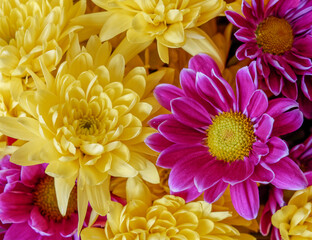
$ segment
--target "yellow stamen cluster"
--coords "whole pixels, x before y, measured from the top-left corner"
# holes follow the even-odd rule
[[[260,23],[256,31],[256,38],[258,46],[265,52],[270,53],[275,55],[279,55],[284,53],[292,48],[292,45],[294,40],[292,28],[288,21],[284,19],[275,17],[271,16],[267,18],[261,23]]]
[[[65,216],[62,216],[58,208],[56,196],[54,184],[54,178],[50,177],[51,176],[46,176],[39,181],[35,188],[35,190],[33,193],[33,201],[34,205],[38,206],[41,214],[56,222],[60,222],[64,218],[69,218],[73,213],[77,211],[77,191],[75,186],[70,194],[67,211]]]
[[[228,162],[232,162],[236,160],[242,160],[249,155],[249,153],[255,140],[254,129],[250,119],[240,112],[234,112],[224,112],[215,117],[211,126],[207,130],[207,145],[212,156],[216,157],[218,160],[222,160]]]

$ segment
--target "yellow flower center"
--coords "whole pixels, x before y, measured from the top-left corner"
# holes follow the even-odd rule
[[[89,118],[85,118],[79,119],[78,127],[77,132],[77,134],[86,135],[93,135],[98,132],[99,123],[98,123],[97,119],[90,117]]]
[[[271,17],[266,18],[263,22],[259,24],[256,33],[256,38],[258,46],[263,48],[263,52],[271,53],[275,55],[279,55],[291,49],[294,40],[292,28],[290,24],[285,19],[279,18],[273,16],[269,16]]]
[[[243,114],[239,112],[223,112],[214,118],[211,126],[207,130],[207,145],[212,156],[216,157],[218,160],[222,160],[228,162],[232,162],[236,160],[242,160],[249,155],[249,153],[255,140],[254,129],[250,119]]]
[[[65,216],[62,216],[58,208],[55,190],[54,183],[54,178],[49,176],[45,176],[44,178],[40,180],[38,184],[37,184],[33,193],[33,201],[34,205],[38,206],[41,214],[56,222],[60,222],[64,218],[69,218],[73,213],[77,211],[77,191],[75,186],[70,195],[67,211]]]

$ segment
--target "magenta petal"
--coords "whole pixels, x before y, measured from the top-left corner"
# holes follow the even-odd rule
[[[64,218],[61,223],[58,223],[53,226],[57,227],[58,231],[56,234],[57,236],[58,232],[61,236],[65,237],[69,237],[73,235],[74,235],[77,230],[78,222],[78,213],[73,213],[68,220]]]
[[[210,160],[206,160],[208,161],[202,166],[200,171],[198,171],[195,177],[194,182],[199,192],[202,192],[209,188],[215,184],[222,178],[223,174],[223,173],[227,171],[227,163],[214,159],[216,158],[211,158]]]
[[[189,68],[195,71],[196,72],[200,72],[206,75],[211,77],[212,75],[212,70],[219,76],[221,76],[221,73],[217,65],[213,59],[213,58],[206,54],[200,53],[191,58],[189,62]]]
[[[292,190],[300,190],[306,188],[308,184],[306,179],[303,173],[298,166],[294,161],[287,157],[285,157],[278,162],[273,164],[270,164],[269,167],[273,170],[275,174],[275,178],[274,179],[271,183],[276,187],[281,189]]]
[[[252,77],[248,67],[244,67],[239,70],[238,71],[236,75],[236,82],[237,88],[236,86],[239,110],[242,111],[245,109],[251,96],[256,89],[255,85],[254,85]]]
[[[311,75],[307,75],[302,77],[301,85],[301,89],[305,97],[309,99],[311,102],[312,100],[312,77]]]
[[[225,172],[223,177],[223,181],[228,183],[232,185],[243,181],[245,180],[253,173],[254,169],[254,163],[248,158],[246,156],[244,160],[237,160],[228,165],[227,172]]]
[[[159,115],[155,117],[148,122],[151,127],[157,129],[158,129],[158,126],[163,122],[169,119],[174,119],[173,115],[171,114],[161,114],[163,115]]]
[[[292,99],[296,100],[298,95],[298,91],[297,82],[293,83],[289,81],[285,80],[287,81],[284,81],[284,86],[282,90],[282,94],[287,97],[291,99]]]
[[[268,154],[269,153],[269,149],[267,145],[268,144],[263,143],[260,141],[256,141],[253,145],[253,151],[255,155],[260,156],[264,156]]]
[[[291,99],[285,98],[277,98],[272,100],[271,101],[270,99],[268,108],[266,112],[268,114],[274,118],[289,110],[293,108],[298,108],[298,103],[295,101]]]
[[[159,152],[160,152],[164,150],[173,144],[173,143],[169,141],[165,138],[159,133],[155,133],[146,138],[144,142],[153,150]]]
[[[226,183],[221,180],[220,181],[216,183],[216,184],[209,188],[210,189],[205,190],[204,195],[204,200],[208,202],[208,203],[212,203],[216,201],[222,196],[226,189],[228,185],[228,183]]]
[[[25,239],[34,240],[41,240],[41,235],[37,233],[32,229],[31,229],[27,223],[28,222],[26,222],[22,223],[12,224],[5,234],[4,240],[21,240]]]
[[[274,128],[273,126],[272,136],[279,136],[287,134],[295,131],[300,128],[303,122],[303,116],[302,112],[298,109],[296,109],[289,112],[284,113],[277,117],[275,117]]]
[[[194,200],[200,196],[201,194],[201,192],[198,192],[197,188],[193,185],[193,186],[185,190],[180,192],[176,192],[170,191],[170,194],[181,197],[187,202],[193,201]]]
[[[172,191],[177,192],[183,191],[193,186],[194,184],[194,176],[196,176],[201,169],[202,165],[207,161],[209,157],[208,153],[204,153],[200,152],[195,154],[190,155],[190,154],[185,156],[181,159],[178,162],[172,169],[170,173],[168,182],[169,186]]]
[[[246,181],[230,186],[230,193],[234,208],[238,213],[241,216],[248,220],[250,220],[256,218],[259,210],[260,205],[259,198],[259,193],[257,183],[254,182],[250,180],[246,180]]]
[[[254,28],[253,24],[247,20],[239,14],[233,11],[225,11],[226,16],[229,21],[234,25],[240,28]]]
[[[172,142],[184,144],[201,144],[206,136],[206,134],[202,132],[200,132],[193,128],[186,126],[182,124],[176,120],[168,120],[160,124],[158,131],[165,137],[165,138]]]
[[[255,182],[266,184],[270,183],[274,178],[275,176],[273,171],[264,163],[261,163],[257,165],[256,164],[253,175],[251,176],[251,180],[253,180]]]
[[[294,41],[293,46],[298,54],[301,55],[305,56],[309,58],[312,58],[312,48],[310,47],[312,44],[312,36],[310,35],[308,35],[303,38],[299,38]]]
[[[266,204],[262,212],[260,220],[259,229],[262,235],[267,236],[269,233],[270,229],[272,225],[271,220],[272,214],[269,207],[269,204]]]
[[[1,221],[4,223],[18,223],[26,221],[29,217],[30,212],[33,207],[32,202],[32,198],[33,200],[32,194],[28,193],[18,192],[7,192],[0,194],[0,210],[1,208],[0,215]]]
[[[157,161],[156,165],[165,168],[173,168],[174,165],[182,158],[187,155],[191,155],[200,152],[204,153],[208,153],[208,148],[201,145],[193,145],[191,146],[183,144],[175,144],[162,151],[157,160]]]
[[[39,178],[43,178],[45,175],[45,167],[44,169],[43,165],[35,165],[33,166],[23,166],[21,170],[21,179],[24,184],[28,185],[33,186],[36,184],[37,184]]]
[[[268,164],[270,164],[278,162],[280,159],[285,157],[288,156],[289,152],[288,145],[284,141],[277,137],[271,137],[267,143],[267,144],[269,148],[269,152],[264,158],[263,156],[263,161],[264,161]]]
[[[266,110],[268,106],[268,100],[266,94],[261,90],[256,90],[252,95],[246,108],[247,110],[248,117],[252,119],[252,120],[262,115]]]
[[[267,140],[270,136],[273,128],[274,120],[272,117],[267,114],[263,114],[262,116],[255,126],[255,134],[262,142],[266,142]]]
[[[184,96],[183,91],[179,88],[173,85],[167,84],[160,84],[155,88],[154,93],[154,94],[158,102],[169,111],[171,110],[170,105],[171,100],[176,98]]]
[[[204,127],[209,126],[212,122],[208,112],[206,110],[203,106],[191,98],[186,97],[183,97],[172,100],[171,104],[172,112],[175,118],[182,123],[191,127]]]
[[[47,219],[41,215],[41,214],[38,207],[37,206],[32,209],[29,220],[28,221],[29,226],[31,226],[34,230],[42,235],[51,235],[55,234],[55,229],[52,228],[49,224],[48,219]]]

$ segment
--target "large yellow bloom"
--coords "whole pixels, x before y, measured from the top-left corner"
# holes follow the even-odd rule
[[[143,126],[142,122],[157,109],[156,102],[151,93],[154,87],[166,74],[166,70],[157,71],[147,76],[145,69],[141,67],[125,70],[124,58],[118,54],[111,57],[111,45],[107,42],[101,44],[100,39],[95,36],[91,37],[86,46],[81,49],[76,34],[65,60],[65,62],[59,67],[55,79],[41,62],[45,83],[34,72],[30,72],[36,84],[38,91],[25,91],[21,96],[19,104],[31,117],[0,117],[0,130],[6,135],[27,141],[29,141],[12,154],[11,161],[21,165],[33,165],[41,163],[48,163],[46,173],[55,178],[55,185],[60,213],[65,214],[69,195],[77,178],[78,194],[78,205],[81,225],[85,213],[88,201],[98,214],[105,215],[108,210],[110,199],[109,185],[111,176],[118,177],[133,177],[138,175],[148,182],[159,183],[159,177],[155,165],[144,156],[151,151],[143,142],[146,137],[154,131],[150,128]]]
[[[82,16],[75,19],[74,22],[85,26],[87,31],[92,27],[96,32],[99,26],[102,22],[102,27],[100,33],[100,37],[102,41],[108,40],[121,33],[126,31],[126,37],[127,45],[135,45],[137,53],[144,49],[156,39],[157,43],[157,49],[161,60],[167,64],[169,60],[168,48],[182,48],[192,55],[194,55],[200,52],[204,52],[212,55],[222,69],[223,64],[217,47],[206,33],[198,28],[201,25],[216,17],[224,10],[226,3],[222,0],[189,0],[187,1],[177,0],[93,0],[94,3],[106,11]]]
[[[186,204],[182,198],[171,195],[166,195],[150,204],[143,201],[133,199],[124,207],[118,203],[113,203],[113,208],[108,214],[105,229],[91,227],[83,229],[81,236],[83,240],[132,240],[155,239],[159,240],[174,239],[187,240],[212,239],[229,240],[240,239],[249,240],[256,239],[247,234],[240,234],[237,229],[222,222],[232,214],[226,211],[212,211],[211,205],[203,201],[193,202]]]
[[[30,88],[34,85],[28,77],[27,68],[36,73],[41,74],[40,61],[45,64],[49,71],[54,70],[59,63],[69,46],[69,34],[82,27],[77,25],[70,25],[69,20],[85,13],[86,4],[86,0],[75,1],[75,5],[72,0],[0,0],[0,71],[4,77],[8,78],[4,81],[11,81],[12,96],[15,100],[24,88]]]
[[[301,240],[312,239],[312,186],[311,186],[303,190],[298,191],[292,196],[287,205],[283,207],[275,213],[272,217],[272,223],[275,227],[279,229],[281,235],[283,240]]]

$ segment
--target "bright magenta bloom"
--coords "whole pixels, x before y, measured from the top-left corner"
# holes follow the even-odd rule
[[[312,38],[311,34],[312,16],[312,2],[309,0],[270,0],[265,7],[263,0],[252,0],[251,6],[244,1],[242,5],[242,12],[244,17],[235,12],[227,11],[226,15],[229,21],[239,28],[235,35],[237,39],[244,43],[236,50],[236,57],[240,60],[250,58],[256,62],[258,72],[262,75],[266,85],[274,95],[282,94],[293,99],[297,99],[298,93],[298,88],[303,87],[297,84],[298,74],[301,75],[312,67],[311,56],[312,58]]]
[[[3,239],[10,240],[21,240],[25,239],[38,240],[78,240],[77,232],[78,220],[76,201],[76,193],[73,191],[70,198],[67,213],[63,218],[58,209],[54,187],[54,182],[53,178],[45,174],[45,167],[41,165],[21,167],[10,162],[8,155],[0,161],[0,219],[3,224],[11,224],[5,234]]]
[[[223,79],[215,62],[208,55],[200,54],[190,60],[188,69],[182,69],[180,76],[180,82],[183,89],[167,84],[158,85],[155,90],[155,95],[160,104],[173,113],[158,116],[150,121],[150,125],[159,131],[146,139],[146,143],[154,150],[161,153],[157,161],[157,165],[166,168],[172,169],[169,176],[169,186],[172,192],[180,192],[187,201],[193,200],[203,192],[205,200],[210,203],[216,201],[223,193],[229,184],[233,204],[238,213],[247,219],[252,219],[256,217],[259,209],[259,195],[257,183],[270,183],[281,189],[301,189],[307,187],[307,181],[298,166],[288,157],[288,145],[278,137],[291,132],[299,128],[303,121],[303,117],[295,101],[287,98],[279,98],[269,101],[263,91],[258,89],[254,82],[257,76],[254,64],[239,70],[236,77],[236,98],[232,87]]]

